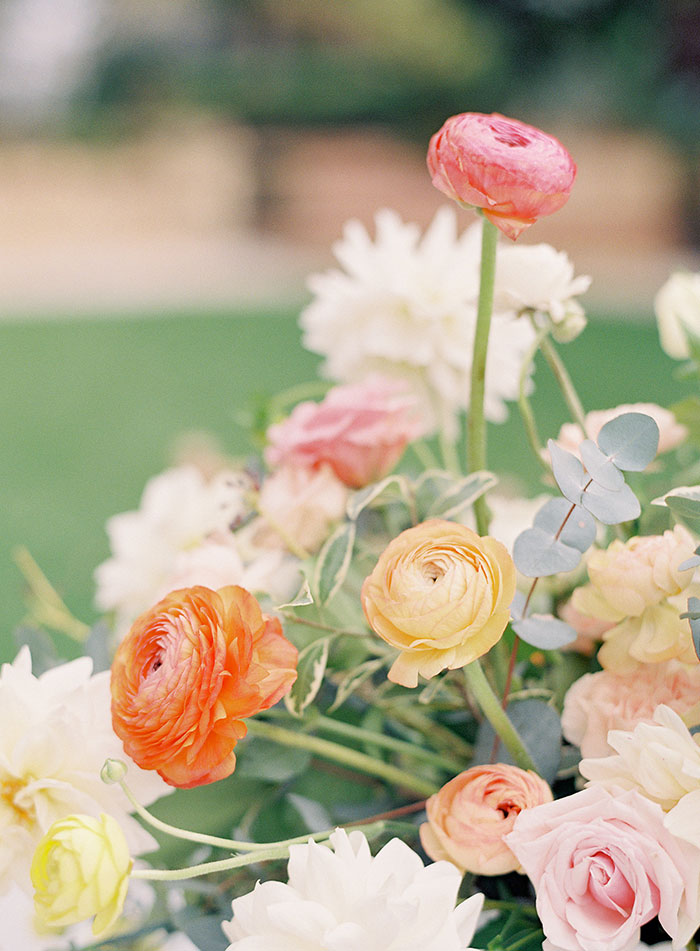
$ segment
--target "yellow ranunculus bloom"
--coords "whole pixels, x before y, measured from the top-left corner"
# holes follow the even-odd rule
[[[416,687],[418,674],[429,679],[444,669],[461,668],[487,652],[500,638],[510,618],[510,605],[515,592],[516,577],[515,566],[504,545],[489,536],[483,537],[463,525],[440,519],[431,519],[403,532],[388,545],[362,588],[363,609],[371,627],[386,642],[399,649],[400,653],[388,674],[390,680],[408,687]]]
[[[59,929],[95,916],[92,929],[95,936],[103,935],[114,923],[122,910],[132,864],[124,834],[114,818],[102,813],[99,818],[83,815],[71,815],[54,823],[37,846],[31,868],[31,877],[35,892],[35,907],[37,915],[43,925],[51,929]]]

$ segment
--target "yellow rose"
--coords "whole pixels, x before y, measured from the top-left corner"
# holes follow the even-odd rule
[[[428,679],[445,669],[461,668],[487,652],[500,638],[510,618],[510,605],[515,592],[516,578],[515,566],[504,545],[489,536],[481,537],[465,526],[441,519],[433,519],[406,530],[389,544],[361,589],[363,609],[370,626],[385,641],[401,651],[388,674],[390,680],[408,687],[416,687],[419,674]]]
[[[122,830],[114,818],[102,813],[99,818],[83,815],[72,815],[53,823],[38,845],[31,865],[31,878],[35,891],[34,897],[36,913],[41,923],[49,929],[59,929],[95,916],[92,928],[94,936],[100,936],[112,926],[121,912],[126,894],[132,862]]]

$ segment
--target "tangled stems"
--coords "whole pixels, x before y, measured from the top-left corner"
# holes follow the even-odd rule
[[[484,407],[486,364],[492,312],[493,308],[498,228],[484,217],[483,223],[481,253],[480,284],[476,326],[474,338],[468,423],[467,469],[469,473],[487,469],[487,446]],[[487,535],[489,518],[485,499],[482,495],[474,504],[477,531],[481,535]]]

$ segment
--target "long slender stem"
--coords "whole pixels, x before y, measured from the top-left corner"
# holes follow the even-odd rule
[[[482,711],[508,750],[517,766],[523,769],[537,770],[520,736],[502,708],[499,700],[493,691],[477,659],[464,668],[467,684]]]
[[[438,790],[434,784],[383,761],[331,741],[301,732],[291,730],[254,718],[246,720],[250,734],[264,737],[284,746],[305,749],[315,755],[377,777],[404,789],[411,790],[424,797],[431,795]]]
[[[585,412],[572,381],[550,338],[546,336],[541,343],[541,349],[560,388],[574,420],[586,435],[585,422]]]
[[[493,308],[498,230],[491,222],[484,218],[483,223],[481,253],[480,286],[473,350],[468,426],[467,469],[469,473],[487,469],[487,439],[484,406],[486,367],[489,335]],[[474,504],[477,530],[482,536],[488,532],[489,516],[485,498],[481,496]]]

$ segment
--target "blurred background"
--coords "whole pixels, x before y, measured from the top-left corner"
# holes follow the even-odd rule
[[[524,238],[562,248],[594,282],[584,301],[598,328],[591,353],[579,352],[580,374],[592,408],[644,397],[666,403],[684,393],[664,355],[657,351],[651,299],[673,269],[700,269],[700,2],[696,0],[132,0],[0,0],[0,411],[3,460],[0,464],[0,579],[7,601],[0,637],[0,660],[13,655],[8,634],[22,617],[21,584],[11,551],[25,543],[75,613],[90,619],[93,568],[107,553],[103,524],[109,514],[136,506],[144,481],[169,463],[179,432],[207,430],[220,439],[226,451],[244,453],[251,444],[239,417],[252,400],[312,375],[317,361],[301,350],[295,323],[309,272],[332,264],[331,245],[350,216],[371,228],[375,211],[384,205],[425,226],[443,201],[424,170],[427,141],[448,115],[461,111],[501,112],[542,127],[562,140],[579,164],[579,177],[568,205]],[[638,353],[629,370],[620,370],[620,358]]]

